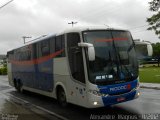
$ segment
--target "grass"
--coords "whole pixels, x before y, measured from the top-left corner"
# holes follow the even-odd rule
[[[140,82],[149,83],[160,83],[160,67],[153,67],[149,66],[151,67],[144,67],[139,69],[139,72]]]

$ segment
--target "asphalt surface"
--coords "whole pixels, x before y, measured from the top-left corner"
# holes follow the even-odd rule
[[[127,102],[115,105],[107,108],[89,109],[70,104],[67,108],[63,108],[58,105],[57,101],[51,98],[36,94],[30,92],[26,92],[23,94],[17,93],[16,90],[8,85],[7,77],[5,76],[0,76],[0,114],[7,114],[9,110],[10,112],[8,113],[17,115],[18,114],[21,118],[19,119],[25,118],[31,120],[29,119],[34,119],[38,117],[45,120],[47,119],[52,120],[56,119],[71,120],[86,120],[93,119],[91,120],[105,119],[109,119],[107,120],[113,119],[113,120],[117,119],[122,120],[120,119],[127,120],[139,120],[143,119],[148,120],[160,120],[160,90],[142,88],[140,89],[141,93],[140,97],[137,99]],[[8,107],[6,107],[6,111],[3,111],[4,107],[4,101],[7,101],[7,106],[11,105]],[[10,111],[10,107],[14,106],[14,110]],[[23,109],[19,111],[16,111],[20,109]],[[3,105],[3,109],[1,109],[2,107]]]

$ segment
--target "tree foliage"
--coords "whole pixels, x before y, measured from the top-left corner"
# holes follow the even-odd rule
[[[152,44],[153,50],[153,57],[157,59],[158,59],[158,66],[160,66],[160,43],[154,43]]]
[[[151,0],[153,1],[149,2],[150,6],[150,10],[155,12],[157,13],[153,15],[149,18],[147,18],[147,22],[148,22],[150,26],[147,30],[154,30],[156,35],[158,35],[160,39],[160,10],[159,12],[160,6],[160,0]]]
[[[0,68],[0,75],[7,75],[7,67],[2,67],[4,68]]]
[[[149,2],[150,6],[150,10],[153,11],[158,11],[158,10],[160,7],[160,0],[151,0],[153,1]]]
[[[5,58],[4,60],[0,62],[0,63],[2,66],[0,69],[0,75],[7,75],[7,62]]]
[[[152,44],[153,50],[153,57],[155,57],[160,56],[160,43],[154,43]]]

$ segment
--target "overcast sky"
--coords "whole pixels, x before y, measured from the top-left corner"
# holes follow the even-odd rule
[[[72,26],[67,23],[73,21],[79,22],[75,26],[90,26],[97,25],[95,26],[104,25],[116,28],[126,29],[130,30],[134,39],[139,39],[154,42],[160,42],[160,39],[155,35],[153,31],[146,31],[147,27],[146,18],[151,16],[153,13],[149,11],[149,7],[148,2],[151,0],[15,0],[0,10],[0,54],[6,54],[7,51],[12,49],[23,44],[22,36],[31,36],[33,39],[39,36],[44,35],[55,33],[59,32],[72,27]],[[10,0],[0,0],[0,6],[4,5],[4,4]],[[30,38],[26,40],[31,40]]]

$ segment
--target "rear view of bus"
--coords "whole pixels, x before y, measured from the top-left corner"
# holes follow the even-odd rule
[[[84,43],[80,43],[79,46],[84,47],[85,47],[87,71],[88,71],[88,91],[89,107],[96,107],[107,106],[131,100],[136,98],[140,95],[138,90],[139,86],[138,75],[138,64],[136,56],[134,44],[131,36],[130,32],[121,30],[91,30],[89,31],[84,31],[82,32],[83,40]],[[86,49],[87,46],[88,49]]]

